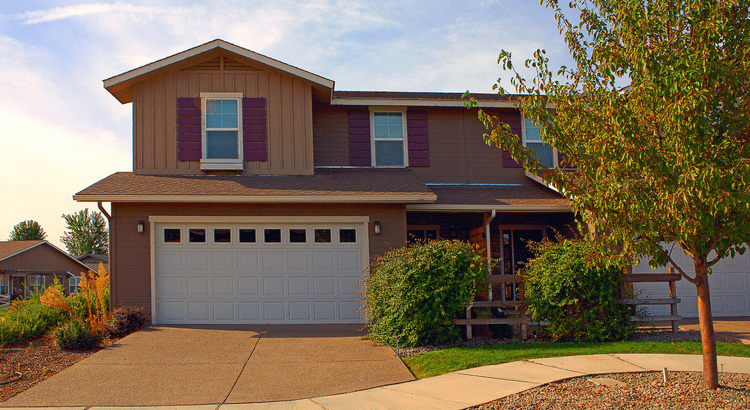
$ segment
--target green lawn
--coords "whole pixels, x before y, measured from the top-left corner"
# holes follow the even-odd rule
[[[694,354],[701,354],[701,342],[613,342],[609,343],[551,343],[492,345],[477,347],[461,347],[423,353],[410,357],[402,358],[417,379],[426,378],[459,370],[482,366],[538,358],[580,355],[626,353]],[[739,344],[718,342],[717,351],[719,355],[730,356],[750,357],[750,346]]]

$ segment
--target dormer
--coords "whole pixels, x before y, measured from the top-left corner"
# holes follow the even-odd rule
[[[334,82],[330,80],[221,40],[215,40],[105,80],[104,87],[123,104],[133,103],[133,171],[137,174],[216,174],[313,175],[313,128],[312,103],[330,103]]]

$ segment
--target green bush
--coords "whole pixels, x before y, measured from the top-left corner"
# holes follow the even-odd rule
[[[530,244],[535,257],[526,264],[526,299],[532,319],[538,322],[550,322],[547,331],[554,341],[581,341],[594,342],[626,339],[635,329],[635,324],[630,321],[631,308],[617,303],[621,296],[621,286],[624,280],[623,270],[607,264],[607,255],[587,241],[558,238],[558,242],[545,241]]]
[[[95,348],[105,337],[99,332],[92,332],[89,322],[82,322],[72,317],[69,321],[59,324],[54,333],[55,344],[60,348],[67,350],[89,350]]]
[[[364,278],[362,298],[365,316],[369,322],[370,336],[373,340],[390,345],[415,346],[456,340],[459,336],[459,329],[452,324],[452,320],[465,313],[465,304],[475,296],[478,281],[486,274],[486,268],[480,253],[467,243],[458,241],[437,240],[416,243],[410,247],[393,250],[376,259],[370,266],[370,276]]]
[[[46,332],[49,327],[60,321],[67,319],[67,315],[59,310],[43,306],[40,302],[39,298],[40,294],[33,294],[30,299],[22,301],[14,301],[9,309],[0,312],[0,346],[13,343],[19,343],[29,339],[41,336]]]

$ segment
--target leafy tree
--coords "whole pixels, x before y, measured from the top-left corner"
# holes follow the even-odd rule
[[[95,254],[106,254],[108,251],[108,230],[106,222],[101,213],[94,211],[91,214],[87,208],[76,213],[62,215],[67,224],[67,229],[61,239],[66,247],[68,253],[72,255]]]
[[[513,99],[524,115],[540,125],[541,140],[567,155],[569,165],[574,165],[578,172],[543,168],[532,149],[525,148],[508,126],[480,111],[480,118],[491,132],[485,135],[486,141],[509,150],[513,158],[571,200],[573,210],[603,235],[592,234],[601,245],[622,246],[622,256],[650,258],[652,267],[673,265],[686,280],[696,285],[702,338],[704,386],[714,390],[718,385],[715,339],[711,314],[708,276],[711,267],[723,258],[743,253],[750,238],[750,27],[749,0],[714,0],[679,1],[571,0],[566,11],[555,0],[541,0],[552,9],[576,66],[552,73],[544,50],[537,50],[525,65],[537,72],[530,83],[515,70],[510,53],[502,50],[498,62],[512,73],[511,83],[522,96]],[[679,266],[662,244],[672,242],[692,258],[695,276],[686,274],[687,266]],[[500,95],[506,91],[497,83]]]
[[[12,241],[37,240],[43,240],[46,238],[46,234],[38,222],[31,220],[23,221],[14,226],[10,234],[9,240]]]

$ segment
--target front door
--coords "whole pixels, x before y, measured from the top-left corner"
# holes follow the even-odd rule
[[[518,274],[519,269],[523,268],[526,262],[533,258],[533,254],[528,247],[528,241],[540,242],[544,237],[544,233],[543,229],[504,229],[501,234],[502,250],[502,274]],[[517,299],[517,286],[513,284],[501,286],[505,289],[496,289],[495,292],[499,290],[503,300],[512,301]]]

